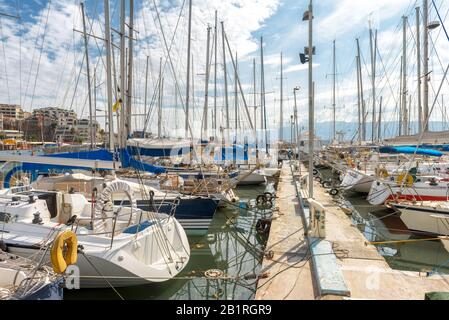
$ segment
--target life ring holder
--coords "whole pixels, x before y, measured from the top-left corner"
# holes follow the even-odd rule
[[[109,233],[113,232],[114,226],[114,215],[107,214],[111,211],[104,210],[106,206],[112,202],[113,194],[117,192],[123,192],[128,199],[131,207],[131,211],[129,215],[128,225],[127,226],[131,225],[133,214],[135,212],[138,210],[137,206],[137,202],[134,197],[134,193],[131,187],[127,182],[123,181],[116,181],[106,186],[106,187],[99,196],[96,201],[94,211],[94,215],[93,228],[95,233]]]

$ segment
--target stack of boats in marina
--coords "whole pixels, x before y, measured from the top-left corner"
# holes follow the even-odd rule
[[[186,230],[202,231],[207,230],[220,202],[234,202],[225,198],[236,184],[222,167],[216,166],[217,173],[208,177],[189,176],[192,166],[171,171],[136,159],[123,151],[117,156],[105,150],[98,150],[36,156],[0,155],[0,160],[8,162],[4,165],[4,189],[0,193],[2,244],[9,252],[27,258],[48,249],[59,235],[72,231],[78,238],[79,259],[77,265],[80,269],[81,287],[114,287],[129,286],[169,280],[181,272],[189,261],[190,251]],[[31,184],[15,187],[11,183],[17,175],[26,174]],[[193,190],[198,185],[188,185],[194,178],[196,183],[203,183],[203,189]],[[48,265],[51,257],[47,254],[43,262]],[[199,165],[199,174],[204,172]],[[222,180],[217,182],[219,176]]]
[[[447,237],[449,233],[449,158],[441,151],[410,146],[411,147],[376,147],[369,153],[361,154],[351,157],[346,154],[340,157],[339,167],[343,174],[341,188],[346,191],[353,191],[367,195],[368,202],[372,205],[387,205],[399,213],[401,219],[409,230],[432,235],[442,235],[441,239],[447,249],[449,246],[449,241]]]

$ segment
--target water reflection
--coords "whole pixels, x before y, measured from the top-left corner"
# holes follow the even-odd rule
[[[387,241],[418,240],[429,238],[427,234],[411,233],[406,227],[398,215],[393,211],[384,207],[379,207],[371,206],[361,195],[352,195],[346,198],[356,210],[351,217],[353,221],[364,234],[368,241],[377,242]],[[449,274],[449,252],[447,252],[440,241],[419,241],[415,242],[408,242],[377,245],[379,251],[385,258],[391,267],[395,269],[410,271],[427,272],[433,272]]]
[[[195,300],[249,300],[254,298],[256,289],[256,276],[261,268],[264,248],[267,238],[258,234],[254,227],[259,219],[264,217],[270,212],[266,211],[247,211],[235,207],[217,212],[207,234],[203,236],[189,236],[189,242],[191,246],[191,257],[188,265],[179,278],[168,282],[137,287],[116,289],[126,299],[154,299]],[[98,289],[94,290],[82,290],[75,292],[65,292],[65,299],[115,299],[119,296],[111,289]],[[242,199],[254,199],[259,194],[264,193],[265,186],[257,188],[245,188],[237,190],[238,196]],[[206,278],[205,273],[209,270],[212,276],[219,274],[218,278]]]

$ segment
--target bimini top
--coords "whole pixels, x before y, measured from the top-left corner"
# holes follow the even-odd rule
[[[427,156],[442,157],[444,154],[441,152],[436,150],[419,148],[413,147],[403,147],[387,146],[385,147],[380,147],[379,150],[380,153],[391,153],[412,154],[423,155]]]

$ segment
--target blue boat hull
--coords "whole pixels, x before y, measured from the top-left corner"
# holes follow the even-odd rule
[[[50,300],[54,301],[63,300],[63,292],[62,279],[61,279],[54,281],[43,286],[36,291],[35,291],[24,297],[18,298],[21,300]]]
[[[175,217],[187,231],[191,230],[200,231],[198,230],[207,231],[216,211],[218,207],[219,201],[218,199],[201,198],[193,198],[189,199],[181,199],[178,206],[175,208],[174,215]],[[174,200],[168,199],[170,200],[155,199],[154,202],[155,209],[147,200],[138,200],[137,203],[138,208],[147,211],[156,211],[168,214],[172,213]],[[129,205],[129,202],[125,201],[116,201],[115,205]]]

